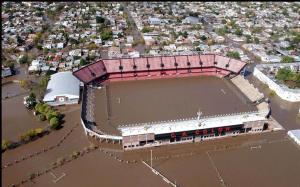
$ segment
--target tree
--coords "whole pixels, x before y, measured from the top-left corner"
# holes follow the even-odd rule
[[[48,82],[50,79],[50,75],[46,75],[48,74],[44,75],[43,75],[40,80],[38,84],[33,87],[33,90],[39,100],[41,100],[43,97],[47,87]]]
[[[231,51],[227,52],[226,56],[232,58],[236,59],[240,59],[240,54],[236,51]]]
[[[113,34],[111,30],[104,30],[103,33],[102,31],[100,35],[102,40],[112,40],[113,36]]]
[[[6,140],[2,140],[2,151],[6,151],[5,150],[10,148],[12,144],[12,142]]]
[[[17,44],[19,45],[22,45],[24,42],[24,40],[18,35],[16,36],[17,40]]]
[[[50,122],[50,120],[54,117],[58,118],[59,115],[58,112],[52,110],[50,111],[46,114],[46,115],[47,120]]]
[[[58,51],[54,48],[52,48],[51,51],[52,53],[56,53]]]
[[[26,99],[26,104],[27,108],[32,109],[36,106],[37,103],[35,94],[31,92],[30,94]]]
[[[19,60],[19,63],[22,64],[28,63],[28,59],[29,61],[28,56],[26,53],[24,56],[23,54]]]
[[[56,117],[54,117],[50,119],[50,125],[51,129],[57,130],[58,129],[59,129],[61,125],[58,118]]]
[[[123,34],[122,33],[118,33],[117,37],[118,35],[118,38],[122,38],[123,36]]]
[[[80,66],[83,66],[87,64],[86,60],[82,59],[80,59]]]
[[[204,35],[203,35],[199,38],[203,41],[206,41],[207,37]]]
[[[46,116],[43,114],[38,114],[38,117],[40,121],[45,121],[46,120]]]
[[[254,42],[257,44],[259,44],[259,38],[255,37],[254,38]]]
[[[143,27],[141,31],[141,32],[145,33],[152,32],[154,30],[152,28],[148,27]]]
[[[186,38],[188,37],[188,35],[187,31],[184,31],[182,34],[183,37]]]
[[[39,113],[40,113],[41,109],[43,106],[43,104],[41,103],[37,103],[35,107],[35,111]]]
[[[104,18],[100,16],[96,16],[96,23],[104,23],[105,19]]]
[[[35,47],[39,50],[42,50],[43,49],[42,45],[39,44]]]
[[[242,36],[243,34],[243,30],[241,28],[237,28],[239,29],[236,29],[235,34],[239,36]]]
[[[251,43],[252,41],[252,37],[249,35],[245,35],[246,39],[247,44],[248,43]]]
[[[287,56],[283,56],[281,60],[282,63],[291,63],[295,60],[293,59],[295,58]]]

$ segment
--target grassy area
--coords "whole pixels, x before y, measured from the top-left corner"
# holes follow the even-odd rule
[[[288,87],[293,89],[298,88],[300,88],[300,74],[296,72],[294,72],[287,68],[281,68],[283,69],[279,69],[275,77],[278,80],[282,82],[288,86]]]

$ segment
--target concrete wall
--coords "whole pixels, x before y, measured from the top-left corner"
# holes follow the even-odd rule
[[[51,106],[67,105],[74,104],[78,104],[79,100],[80,99],[74,99],[65,101],[61,102],[61,101],[45,102]]]
[[[255,67],[254,70],[253,75],[259,79],[262,82],[268,85],[271,90],[275,91],[278,96],[283,99],[292,102],[299,102],[300,100],[300,93],[294,92],[292,91],[294,90],[284,88],[279,85],[272,80],[258,69],[258,68]]]

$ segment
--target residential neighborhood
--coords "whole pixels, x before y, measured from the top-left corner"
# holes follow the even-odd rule
[[[294,1],[165,1],[5,1],[1,3],[2,46],[1,50],[2,64],[2,113],[1,117],[2,149],[2,186],[18,187],[23,186],[138,186],[187,186],[191,187],[208,186],[299,186],[300,182],[300,28],[300,2]]]

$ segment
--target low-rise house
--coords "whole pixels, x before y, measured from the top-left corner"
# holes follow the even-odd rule
[[[57,43],[56,46],[57,49],[63,49],[64,47],[64,43]]]
[[[148,21],[150,25],[161,25],[162,24],[162,20],[158,18],[154,17],[149,17]]]
[[[199,18],[198,17],[188,16],[190,17],[186,17],[182,22],[183,23],[190,24],[194,25],[192,24],[199,24],[200,22]]]
[[[2,78],[7,77],[12,75],[12,72],[10,68],[8,67],[6,67],[2,66]]]

